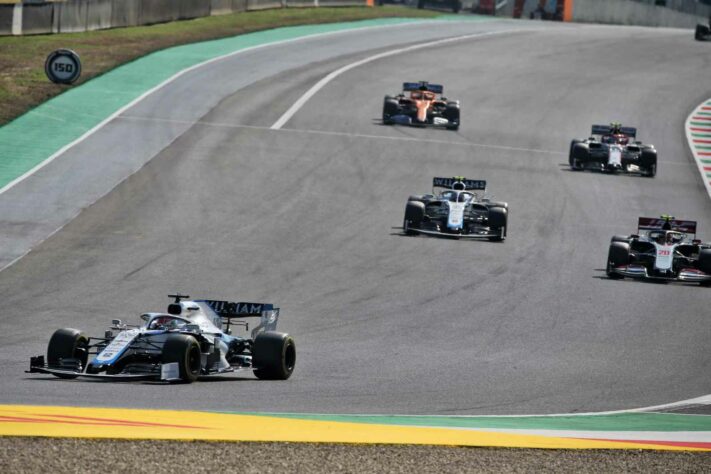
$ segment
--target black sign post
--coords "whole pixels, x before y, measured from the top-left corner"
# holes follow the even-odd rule
[[[60,49],[51,53],[47,58],[45,64],[45,72],[47,76],[52,82],[62,84],[70,84],[76,81],[79,77],[81,73],[81,63],[79,57],[74,51],[66,49]]]

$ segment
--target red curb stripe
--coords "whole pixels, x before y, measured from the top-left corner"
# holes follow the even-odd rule
[[[711,152],[702,152],[700,151],[696,153],[699,155],[704,156],[711,156]]]
[[[701,109],[704,110],[711,110],[711,106],[702,106]]]
[[[693,139],[693,142],[696,143],[700,143],[711,144],[711,140],[701,139]]]
[[[116,426],[139,427],[149,428],[153,427],[168,428],[199,429],[210,429],[205,427],[185,425],[178,425],[134,421],[85,417],[62,415],[51,415],[35,414],[40,418],[32,418],[24,416],[12,416],[0,415],[0,423],[5,422],[41,423],[54,424],[86,425],[97,426]]]
[[[706,171],[711,172],[711,166],[705,166],[703,167],[704,171]]]
[[[694,116],[692,119],[693,120],[711,120],[711,117]]]
[[[711,132],[711,128],[689,127],[692,131],[705,132]]]
[[[198,426],[186,425],[168,424],[126,420],[106,418],[87,417],[67,415],[54,415],[38,414],[38,416],[44,416],[52,418],[56,418],[73,420],[106,422],[123,423],[129,424],[133,426],[138,425],[153,427],[189,428],[198,429],[205,428]]]
[[[630,440],[608,439],[598,439],[588,438],[588,440],[604,441],[635,444],[643,444],[655,446],[672,446],[677,447],[698,448],[711,450],[711,442],[701,442],[669,441],[647,440]]]

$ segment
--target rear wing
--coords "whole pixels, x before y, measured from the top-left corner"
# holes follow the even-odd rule
[[[681,232],[688,234],[696,234],[697,225],[697,221],[683,220],[679,220],[672,218],[659,218],[639,217],[638,224],[638,231],[671,230]]]
[[[455,183],[462,183],[464,186],[464,190],[478,190],[485,191],[487,182],[484,180],[473,180],[467,179],[463,177],[453,177],[449,178],[439,177],[433,177],[433,188],[441,188],[452,189]]]
[[[431,84],[425,81],[421,81],[419,82],[407,82],[403,83],[403,91],[429,91],[438,94],[443,94],[443,86],[438,84]]]
[[[237,302],[233,302],[217,300],[199,300],[198,302],[204,303],[223,319],[226,326],[225,331],[229,333],[231,324],[242,325],[248,330],[249,326],[243,322],[232,322],[233,318],[261,317],[261,322],[250,332],[253,339],[259,333],[265,331],[272,331],[276,330],[280,309],[271,304],[263,303]]]
[[[204,302],[216,313],[220,316],[227,319],[234,318],[257,317],[261,317],[265,311],[279,311],[279,308],[274,308],[273,304],[242,302],[233,302],[217,300],[202,300],[199,302]]]
[[[592,125],[591,135],[610,135],[612,132],[612,127],[608,125]],[[619,132],[633,139],[636,138],[637,129],[633,127],[620,127]]]

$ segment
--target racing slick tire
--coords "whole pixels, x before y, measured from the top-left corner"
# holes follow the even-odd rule
[[[698,41],[702,41],[707,38],[706,37],[711,31],[709,27],[705,25],[697,24],[695,32],[695,39]]]
[[[66,328],[55,331],[48,344],[47,353],[47,363],[50,368],[56,368],[61,367],[60,363],[62,359],[76,359],[80,361],[82,370],[86,367],[88,356],[88,352],[89,338],[83,333],[76,329]],[[52,374],[57,377],[65,379],[74,379],[78,375],[62,374]]]
[[[392,119],[392,116],[397,115],[399,111],[399,105],[398,101],[394,98],[390,96],[386,95],[384,98],[383,106],[382,119],[383,124],[387,125],[391,125],[395,123]]]
[[[288,334],[268,331],[258,334],[254,341],[254,345],[252,351],[252,364],[255,368],[254,373],[257,378],[264,380],[287,380],[293,372],[296,359],[296,355],[295,344],[293,340]]]
[[[403,224],[403,229],[406,235],[414,235],[417,233],[411,229],[416,228],[420,228],[425,214],[425,207],[424,203],[417,201],[408,201],[405,212]]]
[[[507,224],[508,210],[502,207],[490,207],[488,217],[488,225],[493,232],[498,233],[498,236],[489,237],[489,241],[501,242],[505,240],[507,232]]]
[[[648,177],[653,177],[656,175],[657,163],[657,153],[655,149],[651,148],[646,148],[642,150],[640,158],[640,169],[643,176]]]
[[[161,360],[162,364],[173,363],[178,363],[180,381],[184,383],[191,383],[198,379],[201,369],[201,352],[199,343],[194,337],[184,334],[169,334],[163,346]]]
[[[630,239],[628,236],[622,235],[615,235],[611,238],[611,242],[622,242],[628,244],[629,244]]]
[[[711,274],[711,249],[705,248],[707,249],[700,249],[699,253],[698,262],[698,269],[704,273]],[[701,283],[702,286],[711,286],[711,282],[706,281]]]
[[[588,147],[579,140],[572,140],[569,155],[569,165],[572,171],[580,171],[584,169],[582,165],[587,159],[589,154]]]
[[[508,204],[507,202],[493,201],[488,201],[488,204],[492,207],[500,207],[506,209],[508,209]]]
[[[625,277],[614,272],[612,268],[619,266],[629,264],[629,259],[630,247],[627,242],[613,241],[610,245],[606,268],[606,273],[609,279],[622,279]]]
[[[460,106],[456,102],[452,102],[447,104],[443,116],[447,119],[449,123],[446,127],[449,130],[458,130],[460,125]]]

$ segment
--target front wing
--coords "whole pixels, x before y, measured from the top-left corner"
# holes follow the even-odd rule
[[[699,283],[707,282],[711,281],[711,275],[705,273],[695,269],[683,269],[675,276],[663,277],[665,276],[650,275],[646,267],[639,265],[624,265],[622,266],[614,267],[610,270],[614,273],[628,278],[664,281],[673,281]]]
[[[39,373],[70,377],[78,377],[102,380],[123,381],[175,381],[180,380],[177,363],[161,364],[161,370],[153,372],[108,374],[105,373],[95,374],[83,372],[78,369],[50,367],[44,362],[44,356],[38,356],[36,357],[31,357],[30,368],[26,373]],[[245,370],[252,370],[252,367],[237,367],[232,366],[222,371],[200,374],[199,378],[219,376],[230,373],[231,374]]]
[[[415,232],[427,235],[455,238],[462,239],[486,239],[494,237],[500,237],[500,233],[487,233],[465,234],[458,234],[429,230],[413,228],[408,228],[409,231]]]

